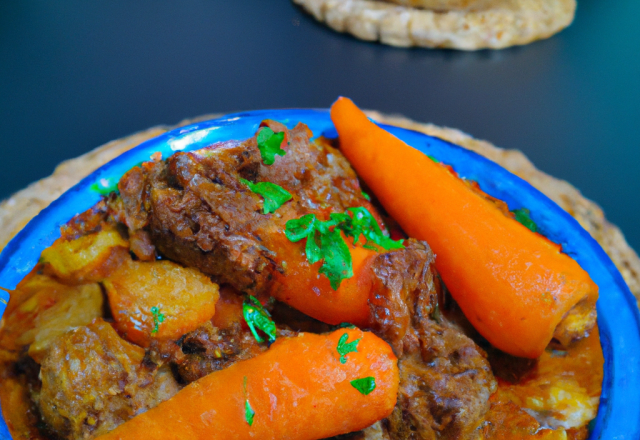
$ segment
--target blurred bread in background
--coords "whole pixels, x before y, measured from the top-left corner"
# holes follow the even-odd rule
[[[440,12],[455,10],[485,10],[500,4],[504,4],[508,2],[508,0],[387,0],[387,1],[401,5],[416,8],[427,9]]]
[[[548,38],[571,24],[575,14],[576,0],[292,0],[319,21],[339,32],[348,33],[360,39],[401,47],[412,47],[445,48],[462,50],[497,49],[527,44],[540,39]]]

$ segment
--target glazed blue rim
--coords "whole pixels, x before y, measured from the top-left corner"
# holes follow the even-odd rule
[[[600,299],[597,304],[600,333],[605,362],[603,387],[598,414],[592,426],[590,440],[640,439],[640,315],[634,298],[616,267],[598,244],[579,224],[576,220],[531,185],[493,162],[475,153],[440,139],[417,132],[388,125],[381,126],[418,150],[452,166],[461,177],[477,181],[481,188],[492,196],[505,201],[511,210],[525,207],[531,211],[531,217],[545,236],[557,243],[585,269],[600,289]],[[256,131],[263,119],[275,119],[291,128],[299,122],[306,123],[316,136],[321,134],[331,138],[337,135],[327,109],[281,109],[238,113],[176,129],[145,142],[103,166],[85,178],[36,216],[6,247],[0,255],[0,286],[12,290],[38,261],[41,252],[60,236],[59,228],[75,215],[88,209],[101,199],[99,188],[109,189],[130,168],[149,159],[152,153],[161,152],[164,158],[178,151],[188,151],[205,147],[219,141],[250,138]],[[11,439],[4,419],[0,417],[0,439]],[[0,317],[6,307],[0,301]],[[0,297],[7,299],[6,292],[0,292]]]

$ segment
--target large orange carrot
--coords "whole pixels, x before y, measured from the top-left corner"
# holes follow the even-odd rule
[[[341,150],[387,210],[410,236],[427,241],[436,254],[436,266],[448,288],[476,329],[495,346],[513,355],[533,358],[539,356],[552,338],[556,328],[566,314],[577,304],[588,304],[585,310],[593,309],[598,296],[598,289],[589,276],[573,259],[560,252],[559,247],[504,214],[496,205],[471,188],[450,171],[373,123],[348,98],[339,98],[330,111],[339,135]]]
[[[294,248],[295,252],[287,251],[286,262],[287,268],[284,274],[276,272],[270,291],[272,296],[314,318],[329,324],[336,324],[347,322],[362,326],[368,324],[370,311],[368,301],[372,286],[372,273],[370,266],[378,252],[357,246],[353,246],[350,239],[346,239],[351,255],[354,275],[350,278],[343,280],[336,291],[331,287],[328,278],[319,274],[320,262],[310,265],[304,254],[304,242],[292,243],[282,234],[278,234],[283,248]],[[270,239],[275,242],[275,236]]]
[[[125,423],[99,439],[152,439],[156,440],[181,439],[207,439],[316,440],[362,429],[389,415],[395,406],[399,380],[396,359],[390,347],[375,335],[355,329],[342,329],[327,335],[301,334],[297,337],[280,339],[274,343],[268,351],[252,359],[236,363],[228,368],[211,374],[191,384],[167,401]],[[374,380],[376,389],[367,388]],[[359,339],[358,343],[345,346]]]

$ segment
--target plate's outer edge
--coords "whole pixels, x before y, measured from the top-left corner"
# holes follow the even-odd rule
[[[573,218],[545,196],[526,182],[487,159],[463,148],[424,134],[392,126],[384,125],[385,129],[415,148],[453,166],[460,177],[476,180],[485,192],[506,202],[510,209],[525,207],[531,211],[531,216],[546,236],[556,242],[586,270],[599,287],[598,320],[605,359],[605,374],[600,406],[590,440],[640,439],[640,317],[635,300],[618,271],[604,251]],[[90,188],[94,185],[106,186],[115,182],[131,167],[150,159],[151,154],[160,151],[165,158],[177,151],[186,151],[202,148],[219,141],[252,137],[263,119],[275,119],[291,127],[300,121],[306,123],[315,135],[336,135],[327,110],[291,109],[287,110],[265,110],[239,113],[177,129],[145,142],[98,169],[64,194],[38,215],[7,245],[0,256],[0,286],[12,290],[37,262],[42,250],[51,245],[60,234],[59,228],[75,215],[87,210],[100,199],[100,194]],[[0,417],[0,439],[11,439],[6,424]],[[0,301],[0,316],[6,307]]]

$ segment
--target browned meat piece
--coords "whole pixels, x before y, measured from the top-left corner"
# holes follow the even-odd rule
[[[435,271],[432,267],[434,257],[427,243],[409,239],[404,249],[381,254],[376,257],[372,266],[374,277],[373,293],[370,298],[372,326],[373,330],[391,344],[399,358],[406,352],[415,352],[419,347],[419,331],[422,321],[435,312],[438,301],[434,280]]]
[[[182,379],[187,382],[192,382],[214,371],[223,369],[238,361],[249,359],[266,350],[267,346],[258,344],[251,333],[242,329],[239,324],[235,324],[225,329],[218,329],[208,322],[196,330],[188,334],[183,338],[181,346],[183,355],[178,357],[175,361]]]
[[[39,401],[39,406],[43,419],[60,437],[68,439],[86,439],[107,432],[136,415],[156,406],[176,393],[179,388],[169,369],[164,367],[158,369],[155,364],[144,362],[144,350],[121,339],[109,324],[99,318],[93,323],[68,332],[54,341],[42,363],[41,370],[42,386]]]
[[[322,146],[309,142],[309,130],[302,123],[290,130],[275,121],[265,121],[276,132],[284,131],[288,143],[286,156],[279,156],[272,166],[264,166],[255,137],[244,142],[230,141],[216,144],[203,150],[187,153],[177,153],[164,162],[148,163],[127,173],[120,182],[121,199],[110,203],[115,218],[124,219],[132,234],[143,228],[150,233],[153,243],[164,256],[190,267],[196,267],[205,273],[216,277],[216,281],[230,284],[239,291],[261,292],[268,283],[274,270],[282,270],[274,261],[276,254],[270,238],[282,233],[287,220],[313,212],[342,212],[349,207],[369,204],[363,197],[355,174],[346,160],[338,151],[327,145]],[[248,190],[239,178],[255,181],[268,181],[282,186],[293,194],[294,199],[280,208],[276,214],[264,215],[261,209],[262,197]],[[280,255],[280,260],[286,260],[286,256]]]
[[[376,258],[373,267],[376,278],[372,305],[373,329],[391,344],[399,355],[400,387],[397,406],[386,425],[391,439],[469,439],[489,409],[489,397],[497,386],[485,354],[474,342],[444,320],[437,312],[438,297],[433,266],[434,256],[426,243],[409,239],[405,249],[382,254]]]
[[[489,397],[496,388],[496,384],[488,363],[478,347],[468,338],[455,330],[434,323],[428,327],[430,335],[422,335],[421,342],[423,349],[421,354],[415,353],[403,357],[399,362],[401,378],[398,404],[389,421],[389,430],[393,439],[465,439],[470,437],[481,421],[489,408]]]
[[[239,361],[250,359],[267,350],[267,345],[257,343],[252,333],[236,322],[225,328],[216,328],[209,321],[196,330],[185,335],[179,343],[181,350],[176,350],[169,346],[160,344],[152,345],[151,357],[173,362],[176,366],[181,378],[186,382],[191,382],[199,379],[210,373],[226,368]],[[293,337],[298,333],[287,328],[278,328],[276,337]]]
[[[71,240],[90,233],[99,231],[102,227],[103,223],[109,216],[110,210],[106,202],[103,200],[98,203],[88,210],[75,216],[66,224],[61,227],[61,237],[66,240]]]

